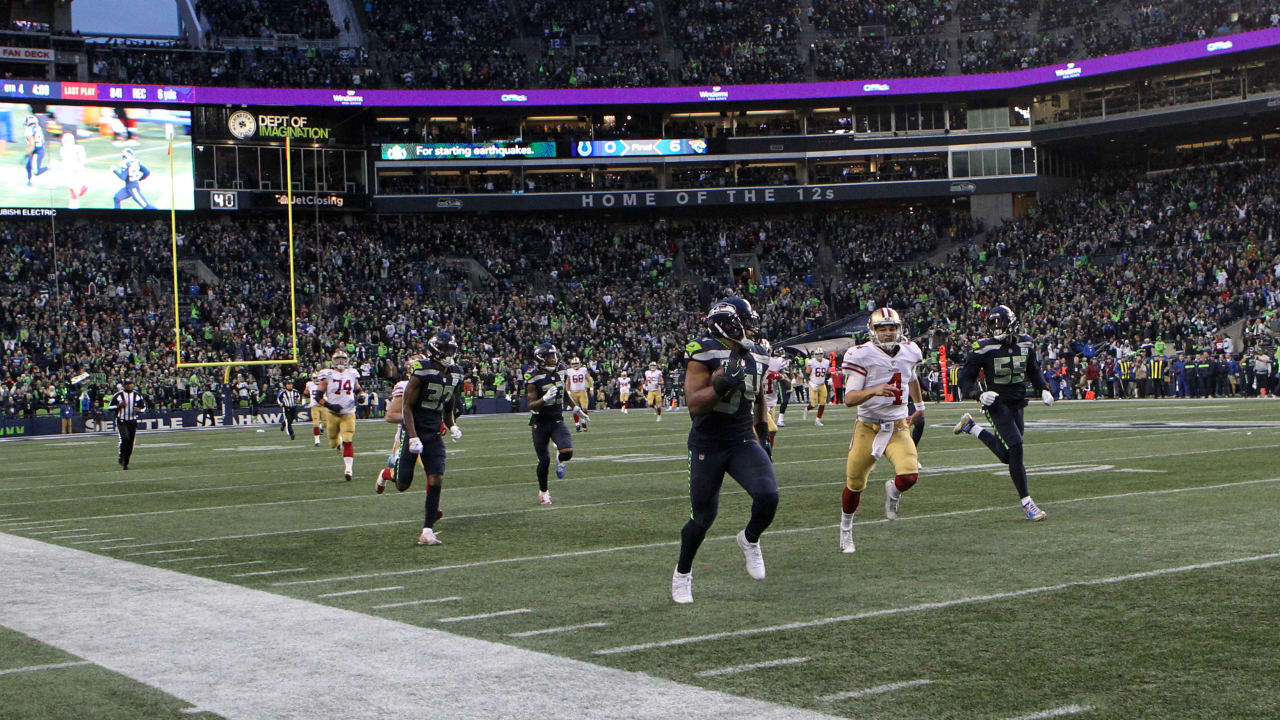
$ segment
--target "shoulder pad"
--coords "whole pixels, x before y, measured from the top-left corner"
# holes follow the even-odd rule
[[[411,374],[422,376],[428,374],[428,368],[425,362],[421,360],[415,360],[411,367]]]

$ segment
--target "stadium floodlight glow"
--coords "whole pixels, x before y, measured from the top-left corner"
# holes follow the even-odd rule
[[[234,366],[275,365],[295,365],[299,363],[297,332],[293,213],[294,200],[292,189],[291,139],[285,135],[285,151],[286,169],[285,178],[288,239],[291,348],[291,357],[287,359],[257,360],[236,360],[205,362],[183,362],[181,350],[182,332],[180,322],[176,217],[171,200],[171,251],[174,306],[174,328],[175,368],[222,367],[226,370],[224,377],[229,379],[230,368]],[[170,136],[170,167],[173,163],[172,141]],[[170,192],[174,192],[171,183]]]

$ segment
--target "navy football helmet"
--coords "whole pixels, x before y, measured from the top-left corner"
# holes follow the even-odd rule
[[[714,304],[706,316],[707,327],[711,336],[720,339],[727,339],[739,343],[747,341],[759,321],[759,317],[747,300],[740,298],[730,298]]]
[[[547,369],[556,369],[558,365],[558,351],[556,347],[553,343],[544,343],[535,347],[533,354],[540,367]]]
[[[447,367],[454,363],[454,357],[459,351],[459,347],[455,340],[452,332],[445,330],[440,330],[426,343],[425,352],[427,358]]]
[[[989,310],[986,317],[986,321],[994,339],[1003,341],[1011,334],[1017,324],[1016,314],[1006,305],[997,305]]]

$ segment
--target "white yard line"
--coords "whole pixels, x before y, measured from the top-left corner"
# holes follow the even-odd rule
[[[389,586],[387,587],[374,588],[348,591],[328,593],[317,595],[316,598],[329,598],[351,596],[372,593],[404,590],[404,586]]]
[[[215,569],[220,568],[244,566],[248,565],[265,564],[265,561],[257,560],[259,561],[249,561],[200,566],[191,569],[193,570],[206,569]]]
[[[273,570],[261,571],[233,574],[229,577],[236,578],[241,578],[272,575],[305,572],[309,568],[297,568]]]
[[[445,618],[438,619],[436,622],[445,623],[450,623],[468,621],[482,619],[519,614],[523,614],[533,612],[528,608],[516,609],[487,613]]]
[[[761,669],[807,663],[811,658],[803,657],[791,657],[742,665],[713,669],[694,673],[698,677],[714,677],[751,671]]]
[[[180,562],[214,559],[225,557],[225,554],[217,554],[213,555],[209,555],[168,559],[156,561],[156,564],[168,564]]]
[[[430,604],[458,601],[463,598],[457,596],[401,602],[371,606],[371,610],[389,609]]]
[[[109,532],[101,532],[95,533],[70,535],[66,535],[59,537],[48,538],[54,541],[58,541],[76,539],[80,539],[90,537],[96,537],[114,534]]]
[[[507,637],[529,637],[550,634],[555,634],[585,629],[607,627],[611,624],[607,622],[594,622],[568,626],[563,626],[523,632],[509,633]]]
[[[680,540],[584,550],[535,556],[496,559],[397,571],[391,571],[278,583],[277,585],[304,585],[409,575],[504,564],[560,559],[635,550],[679,546]],[[1058,501],[1039,503],[1047,507],[1067,504],[1211,490],[1280,482],[1280,477],[1203,486],[1134,492],[1064,499]],[[936,519],[991,512],[1012,512],[1013,505],[993,506],[921,515],[901,516],[896,522]],[[837,524],[827,524],[801,528],[770,530],[769,535],[802,533],[831,530]],[[737,538],[733,535],[706,538],[704,542],[729,541]],[[876,524],[885,524],[891,521],[883,519],[859,522],[857,526]]]
[[[1239,558],[1187,565],[1128,574],[997,593],[973,596],[951,600],[871,611],[861,613],[768,626],[677,638],[670,640],[609,648],[594,651],[593,655],[616,655],[667,647],[687,645],[736,637],[751,636],[796,630],[879,617],[943,609],[962,605],[1000,600],[1054,592],[1069,589],[1114,584],[1185,572],[1257,562],[1280,558],[1280,552]]]
[[[871,696],[908,688],[931,684],[934,682],[925,678],[916,680],[892,683],[854,691],[845,692],[816,697],[819,702],[834,702]]]
[[[94,664],[89,661],[76,661],[73,662],[50,664],[30,666],[0,670],[0,675],[23,673],[84,666]]]
[[[141,556],[191,551],[196,548],[191,547],[186,548],[178,548],[165,550],[143,551],[126,554],[126,557]]]
[[[118,542],[130,540],[133,538],[107,538],[101,539],[75,542],[69,543],[72,545],[81,545],[96,544]],[[107,535],[112,533],[103,533]]]
[[[44,530],[37,532],[26,533],[28,537],[34,537],[38,536],[74,532],[86,532],[90,530],[90,528],[69,529]]]
[[[1086,713],[1094,710],[1094,706],[1069,705],[1057,708],[1038,712],[1007,719],[1008,720],[1045,720],[1056,717]]]
[[[685,685],[647,675],[397,622],[388,619],[0,533],[0,577],[23,578],[7,587],[0,608],[0,624],[171,696],[192,707],[232,720],[293,717],[362,720],[420,716],[424,707],[445,708],[450,717],[473,720],[512,716],[557,720],[646,717],[650,720],[686,720],[694,707],[700,720],[740,720],[747,717],[777,720],[832,720],[829,715]],[[423,648],[431,648],[431,683],[410,683],[385,669],[421,665]]]

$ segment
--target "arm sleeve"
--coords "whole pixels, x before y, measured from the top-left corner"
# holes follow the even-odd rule
[[[976,398],[977,388],[976,384],[978,375],[982,367],[980,356],[975,352],[971,352],[966,358],[958,376],[959,384],[961,392],[961,396],[967,398]]]
[[[865,388],[867,377],[865,372],[853,371],[845,372],[845,391],[859,391]]]

